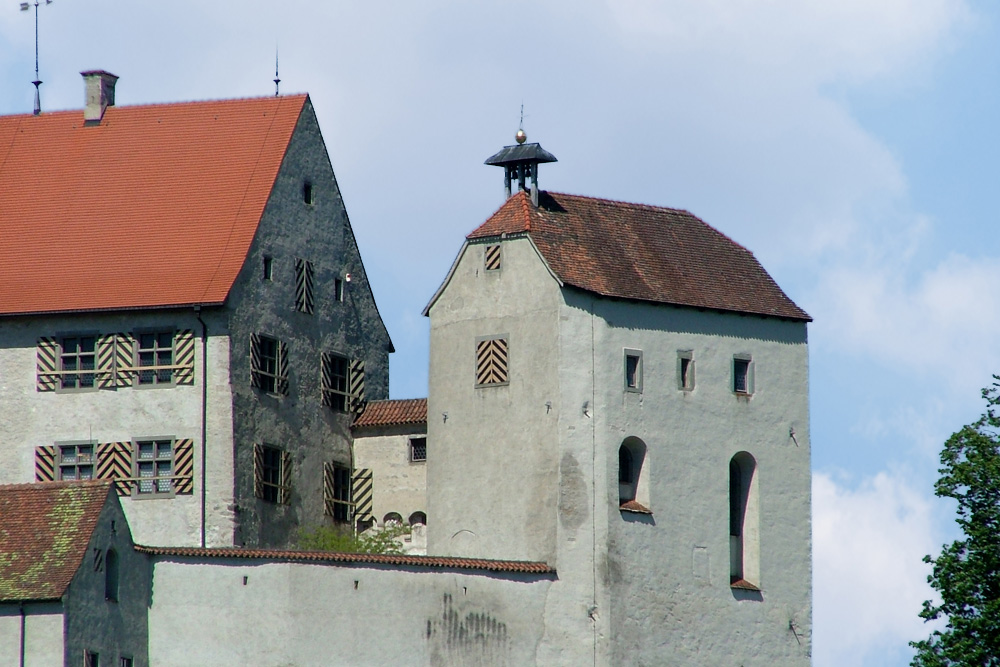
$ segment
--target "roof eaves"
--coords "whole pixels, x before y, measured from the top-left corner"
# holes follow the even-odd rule
[[[429,311],[436,302],[450,282],[470,243],[467,239],[463,243],[444,280],[432,296],[430,300],[422,311],[422,316],[429,317]]]
[[[813,318],[806,313],[804,317],[797,317],[772,313],[765,313],[747,310],[731,309],[652,299],[645,299],[638,297],[629,297],[598,291],[571,283],[568,283],[564,286],[583,292],[595,295],[602,298],[617,301],[663,305],[694,310],[736,315],[748,317],[760,317],[766,319],[777,319],[789,321],[812,322]]]
[[[0,312],[0,318],[9,317],[28,317],[52,315],[64,315],[94,313],[109,313],[139,311],[185,310],[186,309],[220,307],[225,305],[225,301],[215,301],[211,302],[200,302],[159,305],[143,305],[119,307],[72,309],[36,311],[24,311]]]
[[[306,562],[369,565],[392,565],[406,567],[419,567],[474,570],[547,575],[556,575],[556,569],[545,562],[537,561],[512,561],[442,556],[425,556],[355,553],[320,551],[295,551],[242,548],[238,547],[216,548],[146,546],[136,544],[135,551],[149,555],[185,558],[219,558],[252,559],[280,562]]]

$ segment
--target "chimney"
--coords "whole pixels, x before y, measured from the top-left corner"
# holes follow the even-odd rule
[[[516,145],[506,146],[500,151],[486,160],[484,164],[505,167],[505,193],[507,198],[512,197],[512,183],[516,178],[519,190],[526,190],[526,180],[530,178],[530,194],[532,204],[537,207],[539,202],[538,177],[538,165],[542,163],[557,162],[556,157],[544,149],[537,143],[526,143],[526,135],[520,128],[516,135]]]
[[[81,71],[85,84],[85,100],[84,115],[85,125],[99,124],[107,107],[114,106],[115,94],[115,85],[119,77],[103,70]]]

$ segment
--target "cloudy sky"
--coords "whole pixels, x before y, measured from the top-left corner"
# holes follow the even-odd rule
[[[990,344],[1000,327],[1000,291],[988,287],[1000,272],[1000,235],[992,232],[1000,189],[993,189],[1000,138],[1000,9],[984,0],[697,0],[466,1],[424,0],[365,2],[114,2],[110,0],[57,0],[40,8],[42,109],[80,108],[84,98],[79,71],[101,67],[117,74],[119,105],[273,94],[275,47],[280,49],[282,91],[311,93],[375,293],[397,350],[392,361],[392,396],[426,396],[428,324],[420,314],[467,234],[502,201],[502,173],[481,163],[514,136],[523,102],[526,132],[560,159],[541,170],[543,188],[688,209],[754,251],[792,298],[815,317],[810,329],[814,509],[815,665],[905,665],[911,655],[906,643],[927,633],[916,613],[929,592],[922,557],[953,535],[950,506],[932,496],[939,446],[947,435],[981,413],[980,390],[1000,368],[1000,346]],[[0,114],[32,109],[33,20],[11,0],[0,11]]]

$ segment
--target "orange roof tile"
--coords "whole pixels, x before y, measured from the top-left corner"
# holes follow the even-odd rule
[[[85,555],[99,516],[111,489],[111,482],[56,482],[0,486],[0,580],[0,602],[60,599],[80,566]]]
[[[523,233],[529,235],[552,270],[564,284],[610,297],[810,321],[810,316],[789,299],[749,251],[687,211],[550,192],[540,192],[539,207],[532,207],[527,192],[519,192],[467,238],[473,240]]]
[[[427,398],[414,399],[388,400],[372,401],[367,404],[363,413],[357,416],[352,428],[412,424],[427,424]]]
[[[223,303],[244,261],[307,95],[108,108],[99,125],[85,126],[81,110],[0,117],[0,314],[143,308]]]
[[[287,562],[354,563],[364,565],[376,564],[400,566],[479,570],[539,574],[555,574],[556,570],[544,562],[496,560],[452,557],[373,554],[233,548],[156,547],[136,545],[136,551],[152,555],[200,558],[224,558],[255,559]]]

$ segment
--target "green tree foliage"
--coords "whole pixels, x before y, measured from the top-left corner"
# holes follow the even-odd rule
[[[401,555],[405,553],[397,538],[410,534],[410,526],[391,523],[383,529],[371,529],[356,535],[349,525],[325,525],[306,530],[300,530],[296,536],[295,545],[297,549],[312,551],[328,551],[344,553],[360,553]]]
[[[955,666],[1000,667],[1000,413],[1000,376],[994,376],[994,385],[982,392],[987,404],[986,412],[978,421],[963,428],[946,441],[941,456],[940,478],[935,485],[936,496],[956,499],[958,506],[956,520],[964,537],[944,546],[936,559],[926,556],[923,561],[934,565],[928,581],[941,597],[941,602],[925,601],[920,616],[926,620],[946,619],[945,629],[932,631],[928,639],[910,644],[918,650],[911,664],[915,667],[951,667]]]

